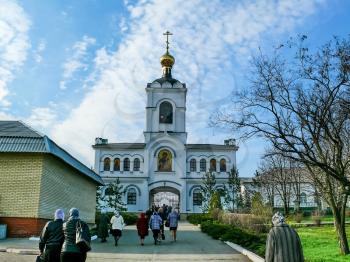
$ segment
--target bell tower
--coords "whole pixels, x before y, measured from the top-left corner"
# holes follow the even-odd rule
[[[163,34],[166,36],[166,53],[160,57],[160,61],[162,68],[162,77],[153,81],[152,83],[148,83],[146,89],[147,98],[146,111],[146,128],[144,132],[145,139],[145,143],[158,138],[159,136],[170,135],[179,139],[185,144],[187,136],[185,122],[186,114],[186,97],[187,89],[185,84],[172,77],[172,68],[175,62],[175,58],[169,53],[169,37],[171,33],[167,31]]]

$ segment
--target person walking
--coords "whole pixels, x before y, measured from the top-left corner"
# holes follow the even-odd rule
[[[76,243],[76,237],[77,225],[81,225],[82,229],[86,234],[89,242],[91,242],[91,238],[88,225],[83,221],[79,219],[79,210],[76,208],[71,208],[69,212],[69,217],[67,221],[63,225],[64,241],[61,252],[61,262],[85,262],[87,253],[80,250]]]
[[[98,228],[98,237],[101,238],[101,243],[103,243],[107,241],[106,239],[108,236],[108,230],[109,218],[107,216],[105,211],[102,211],[101,214],[99,223]]]
[[[148,223],[147,219],[145,215],[145,213],[141,213],[137,222],[137,228],[138,234],[140,238],[140,242],[143,247],[144,244],[144,239],[148,234]]]
[[[172,239],[175,243],[176,242],[177,234],[176,236],[177,231],[179,218],[179,214],[177,213],[175,209],[173,209],[171,213],[168,215],[167,220],[169,224],[169,227],[172,234]]]
[[[124,229],[125,225],[123,217],[122,217],[118,211],[115,211],[114,216],[112,216],[111,221],[110,221],[112,225],[112,235],[114,236],[115,242],[115,246],[119,245],[118,244],[119,239],[122,237],[122,230]]]
[[[160,209],[159,207],[158,213],[162,220],[162,222],[160,226],[160,229],[159,240],[165,240],[164,228],[164,224],[167,218],[165,211],[162,206]],[[163,206],[165,206],[164,204]]]
[[[281,213],[277,212],[272,218],[273,227],[271,229],[267,237],[266,245],[265,262],[304,262],[304,257],[301,242],[299,237],[296,231],[288,225],[285,222],[284,218]]]
[[[149,222],[150,226],[151,229],[153,233],[154,243],[156,246],[158,242],[159,244],[158,239],[159,235],[161,226],[162,224],[162,220],[158,213],[155,211],[151,217]]]
[[[40,236],[39,247],[41,260],[44,262],[60,262],[60,255],[62,246],[64,239],[63,229],[64,213],[62,209],[57,209],[54,214],[54,220],[47,222],[42,231]]]

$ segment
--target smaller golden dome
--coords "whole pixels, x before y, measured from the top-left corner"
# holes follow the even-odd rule
[[[161,62],[162,67],[170,67],[170,68],[174,65],[175,61],[175,59],[168,51],[163,55],[162,55],[160,59],[160,64]]]

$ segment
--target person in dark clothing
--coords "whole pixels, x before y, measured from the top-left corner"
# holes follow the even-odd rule
[[[109,236],[108,233],[108,229],[109,219],[105,213],[104,210],[101,214],[99,223],[98,228],[98,237],[101,238],[101,243],[108,241],[105,239]]]
[[[78,220],[80,223],[83,231],[87,232],[88,238],[91,239],[90,233],[89,232],[89,228],[87,224],[79,219],[79,211],[75,208],[71,208],[69,212],[69,217],[68,221],[63,224],[63,232],[65,237],[61,252],[61,262],[85,262],[87,253],[81,251],[76,244],[76,231]]]
[[[137,222],[137,228],[138,234],[140,238],[141,245],[143,246],[144,244],[144,239],[148,234],[148,222],[145,216],[145,213],[141,213]]]
[[[64,213],[62,209],[56,209],[54,216],[54,221],[48,221],[41,232],[39,245],[40,255],[43,262],[60,262],[60,257],[61,249],[64,239],[63,229],[62,229],[64,217]]]
[[[273,227],[269,233],[267,237],[266,245],[265,262],[304,262],[304,258],[303,251],[300,239],[296,231],[284,222],[284,217],[278,212],[272,217]]]

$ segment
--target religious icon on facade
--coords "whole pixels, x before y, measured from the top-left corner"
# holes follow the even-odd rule
[[[158,155],[158,171],[164,171],[169,172],[167,171],[172,171],[172,156],[169,150],[166,150],[164,149],[160,151]]]

